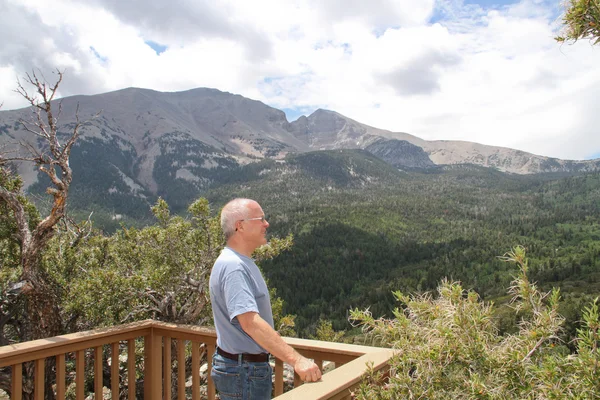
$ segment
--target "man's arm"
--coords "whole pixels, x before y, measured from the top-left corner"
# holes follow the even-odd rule
[[[295,371],[303,381],[309,382],[321,380],[321,372],[318,366],[313,362],[301,355],[285,342],[275,330],[256,312],[248,312],[237,316],[239,322],[243,330],[255,341],[263,348],[276,357],[293,366]]]

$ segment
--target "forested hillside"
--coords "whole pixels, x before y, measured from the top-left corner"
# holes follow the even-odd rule
[[[531,278],[540,282],[543,288],[562,287],[565,299],[562,310],[568,318],[568,333],[573,336],[575,327],[572,322],[580,320],[581,306],[600,293],[600,174],[572,175],[515,175],[473,165],[456,165],[424,170],[399,170],[364,150],[331,150],[290,155],[284,160],[268,160],[215,172],[216,182],[201,193],[216,210],[233,197],[242,196],[257,199],[266,211],[271,225],[268,232],[274,236],[294,235],[294,244],[291,250],[261,265],[271,284],[285,301],[285,313],[297,314],[296,325],[301,337],[312,334],[319,319],[331,319],[336,330],[348,329],[347,313],[351,307],[370,308],[374,315],[389,315],[394,304],[393,289],[407,293],[434,290],[443,277],[459,280],[486,299],[502,303],[507,301],[505,293],[515,271],[497,258],[516,245],[524,245],[530,258]],[[119,224],[143,226],[154,223],[147,206],[157,200],[149,192],[140,192],[143,196],[129,197],[113,193],[106,202],[78,183],[98,179],[97,187],[102,187],[102,179],[91,170],[74,180],[70,201],[72,215],[83,217],[93,211],[97,227],[109,232],[119,228]],[[174,212],[184,213],[187,196],[174,188],[166,197]],[[118,205],[137,210],[126,221],[110,220],[111,210]],[[119,168],[126,168],[127,159],[110,161]],[[503,318],[513,318],[509,312]]]
[[[351,307],[370,308],[374,315],[390,314],[394,303],[392,290],[401,290],[406,293],[435,289],[443,277],[462,281],[465,286],[479,292],[484,299],[502,301],[515,271],[497,258],[516,245],[522,245],[527,249],[531,268],[531,278],[540,282],[544,288],[561,286],[566,300],[563,311],[570,321],[579,320],[578,305],[600,293],[600,173],[567,177],[552,175],[510,175],[482,167],[468,165],[439,168],[433,172],[399,171],[366,152],[346,150],[303,154],[288,158],[287,163],[266,162],[247,166],[234,175],[229,183],[205,194],[214,205],[221,204],[235,196],[246,196],[260,200],[269,218],[271,234],[279,235],[294,234],[294,245],[291,250],[262,265],[266,275],[285,302],[287,312],[297,315],[297,326],[304,335],[310,332],[319,318],[332,319],[336,329],[348,329],[347,312]]]

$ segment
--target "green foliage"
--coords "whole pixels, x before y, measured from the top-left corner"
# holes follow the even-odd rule
[[[96,224],[106,230],[114,231],[116,229],[106,229],[110,222],[105,220],[103,213],[109,214],[109,218],[119,214],[138,219],[145,220],[146,224],[152,224],[148,201],[157,198],[143,188],[139,183],[132,180],[129,176],[137,176],[133,173],[137,154],[134,147],[116,136],[110,136],[102,131],[102,138],[90,137],[80,139],[73,148],[70,159],[70,163],[73,167],[73,179],[69,192],[69,209],[71,213],[88,216],[93,211]],[[29,193],[36,195],[42,195],[50,184],[48,176],[40,172],[35,183],[28,188]],[[44,208],[44,204],[39,204],[39,208]]]
[[[600,43],[600,0],[567,0],[565,3],[565,12],[563,16],[563,31],[560,36],[554,38],[559,42],[569,41],[573,43],[581,39],[589,39],[595,44]]]
[[[341,342],[345,334],[345,331],[335,331],[332,326],[332,322],[324,319],[320,319],[317,323],[316,334],[310,338],[317,340],[335,342]]]
[[[81,242],[75,247],[69,245],[73,240],[68,233],[58,236],[43,258],[50,271],[50,266],[63,285],[69,289],[66,295],[66,307],[69,312],[82,316],[84,321],[92,326],[115,324],[130,320],[153,318],[169,322],[188,323],[204,323],[210,320],[207,281],[211,266],[222,247],[223,240],[217,219],[210,217],[207,200],[199,200],[190,206],[190,219],[170,215],[167,204],[160,199],[152,210],[159,224],[141,229],[123,227],[109,238],[95,233]]]
[[[158,141],[161,151],[154,163],[153,176],[158,186],[158,195],[162,197],[177,211],[183,210],[188,203],[198,197],[200,193],[215,181],[221,180],[223,175],[228,173],[237,166],[237,162],[214,148],[194,139],[188,134],[181,132],[174,132],[162,135]]]
[[[391,372],[388,383],[380,385],[379,377],[372,374],[360,388],[357,395],[358,399],[426,398],[431,399],[464,398],[498,399],[569,398],[586,399],[597,398],[600,394],[598,305],[595,301],[584,313],[585,326],[578,331],[577,353],[569,355],[558,339],[564,319],[558,314],[559,290],[543,293],[528,278],[528,264],[523,247],[517,247],[503,258],[519,265],[519,272],[510,289],[513,308],[519,317],[516,334],[499,335],[494,316],[494,304],[481,301],[474,291],[464,289],[459,283],[444,281],[438,288],[438,295],[425,294],[408,296],[398,292],[394,294],[401,306],[394,310],[394,319],[373,318],[369,311],[352,310],[351,318],[361,324],[373,340],[398,350],[391,362]]]
[[[129,321],[151,318],[174,323],[208,325],[212,324],[212,315],[208,293],[208,280],[212,266],[224,245],[224,238],[220,228],[219,218],[212,216],[208,200],[201,198],[189,205],[187,218],[171,215],[168,204],[160,198],[151,209],[158,223],[141,229],[123,227],[112,235],[106,236],[99,232],[92,232],[81,238],[72,230],[65,230],[58,233],[51,243],[43,258],[44,265],[63,290],[64,298],[63,306],[65,314],[76,317],[80,322],[77,329],[114,325]],[[256,252],[257,261],[269,259],[290,248],[292,244],[292,236],[283,239],[275,238]],[[275,290],[271,290],[276,326],[286,334],[293,334],[294,321],[292,316],[283,314],[283,301],[275,296]]]
[[[348,329],[346,311],[353,307],[369,307],[374,316],[390,315],[394,305],[393,289],[408,292],[434,290],[442,278],[459,281],[485,298],[504,306],[509,300],[503,290],[511,281],[510,267],[494,256],[517,243],[523,243],[528,249],[531,276],[545,291],[554,286],[560,287],[564,297],[560,310],[567,319],[563,335],[572,350],[583,306],[600,293],[600,173],[589,173],[578,176],[552,175],[519,176],[472,165],[456,165],[424,171],[402,172],[361,150],[342,150],[289,155],[285,161],[266,160],[241,167],[214,168],[211,182],[202,193],[216,208],[237,196],[257,199],[266,211],[270,223],[269,234],[283,238],[293,235],[294,246],[270,259],[260,260],[265,276],[285,302],[282,313],[296,315],[295,324],[300,336],[313,335],[319,318],[330,320],[334,330]],[[71,214],[84,219],[94,210],[93,217],[107,233],[120,230],[119,220],[113,219],[115,210],[92,208]],[[205,162],[199,159],[182,160],[195,145],[172,149],[169,174],[174,174],[189,161],[199,165]],[[502,333],[513,329],[514,314],[502,307],[496,307]],[[139,229],[155,223],[157,219],[124,219],[122,224]],[[169,208],[169,217],[184,213],[179,206]],[[139,213],[149,214],[149,206],[139,206]],[[178,197],[174,187],[169,196]],[[199,149],[205,156],[209,149]],[[163,182],[171,182],[166,174]]]
[[[564,334],[567,341],[573,338],[581,316],[579,307],[585,296],[600,296],[600,173],[591,173],[579,176],[549,175],[520,176],[471,165],[457,165],[424,172],[402,172],[361,151],[345,150],[299,154],[287,157],[286,162],[264,161],[239,169],[227,184],[213,188],[205,194],[213,203],[222,204],[234,196],[256,198],[266,211],[270,222],[269,233],[280,236],[294,234],[294,247],[262,265],[266,276],[285,301],[285,312],[297,315],[296,325],[301,337],[312,335],[318,319],[329,319],[336,330],[348,329],[346,311],[353,307],[369,307],[375,316],[390,315],[394,302],[391,290],[400,289],[405,292],[433,290],[444,277],[462,282],[465,287],[474,289],[485,299],[494,299],[503,304],[507,302],[503,288],[511,282],[510,267],[494,256],[517,243],[527,246],[532,277],[544,288],[560,286],[566,298],[561,307],[570,310]],[[511,315],[498,306],[497,311],[507,317],[501,331],[511,330]]]
[[[272,311],[274,323],[274,328],[280,335],[293,337],[296,336],[295,325],[295,315],[284,314],[283,311],[284,301],[279,297],[277,297],[277,293],[275,288],[269,288],[270,292]]]
[[[17,226],[15,222],[13,210],[4,202],[0,200],[0,292],[4,291],[9,284],[16,282],[21,274],[21,252],[19,243],[15,236],[17,230]],[[30,229],[34,229],[40,221],[40,215],[34,204],[29,201],[22,193],[22,179],[17,175],[13,174],[11,170],[5,166],[0,166],[0,187],[11,193],[17,195],[19,201],[23,207],[29,224]]]

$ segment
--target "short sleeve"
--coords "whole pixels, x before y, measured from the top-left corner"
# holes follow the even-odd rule
[[[235,270],[227,274],[223,282],[223,292],[230,321],[239,315],[249,312],[254,312],[259,313],[258,308],[248,275],[241,270]]]

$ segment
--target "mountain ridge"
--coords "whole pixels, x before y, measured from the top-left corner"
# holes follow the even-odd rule
[[[600,170],[600,159],[583,161],[565,160],[535,155],[518,150],[462,141],[428,141],[408,133],[385,130],[366,125],[331,110],[319,109],[292,122],[288,121],[284,112],[259,101],[211,88],[197,88],[176,92],[166,92],[132,87],[96,95],[78,95],[57,100],[62,102],[62,112],[58,130],[66,135],[75,120],[75,113],[78,106],[80,120],[88,120],[100,110],[100,116],[83,125],[80,138],[74,150],[92,153],[101,147],[104,153],[122,153],[119,172],[122,182],[139,185],[153,195],[161,195],[172,190],[201,191],[220,178],[223,171],[263,159],[284,160],[287,154],[321,150],[356,149],[367,150],[397,168],[433,168],[437,166],[470,163],[513,173],[524,174],[548,172],[586,172]],[[13,149],[14,143],[34,139],[23,128],[19,121],[28,119],[29,107],[17,110],[0,111],[0,144]],[[18,167],[27,187],[36,182],[38,173],[32,166],[24,163]],[[108,155],[97,158],[98,173],[114,174],[105,171]]]

